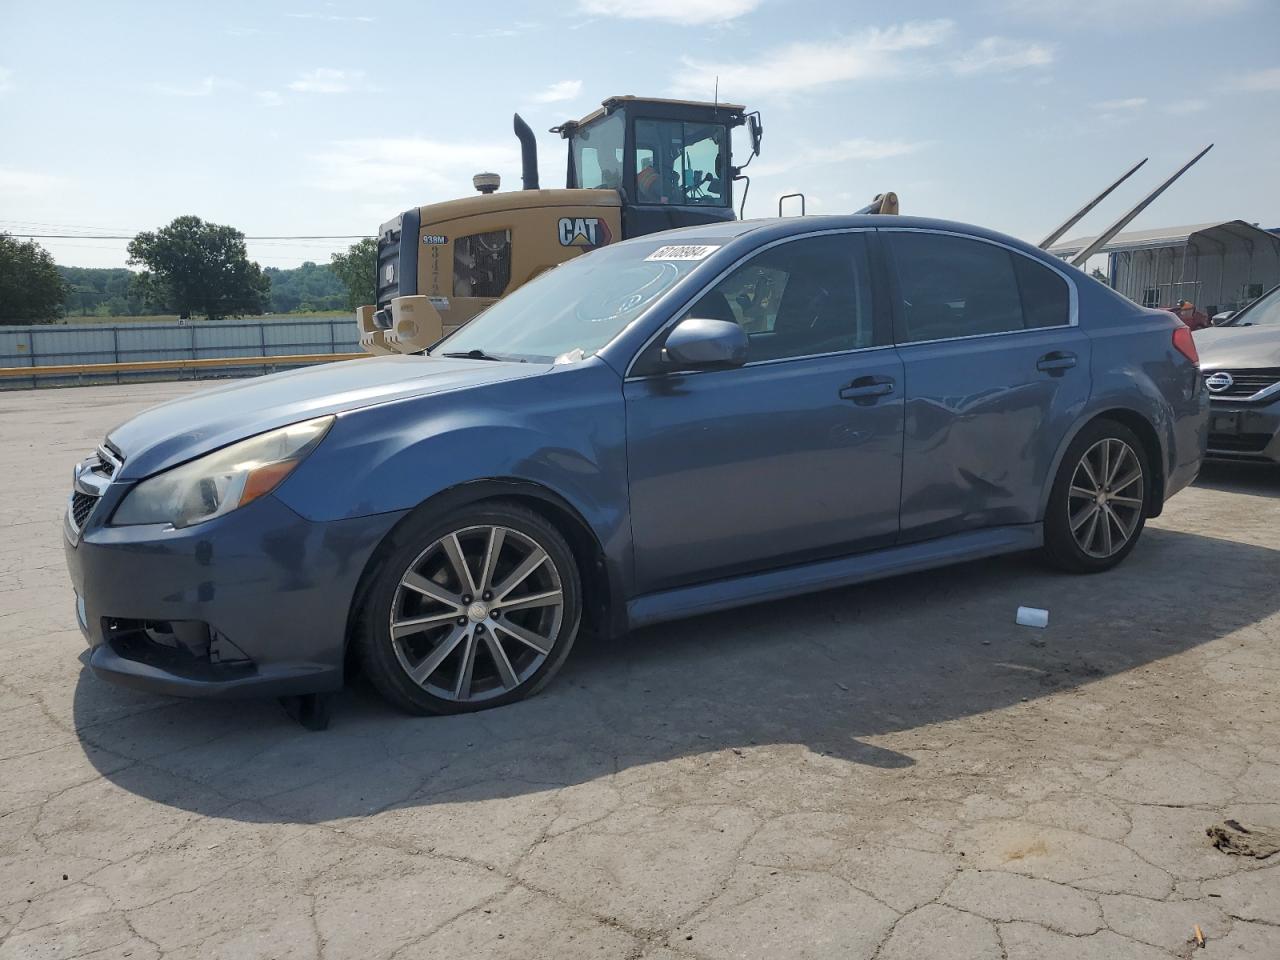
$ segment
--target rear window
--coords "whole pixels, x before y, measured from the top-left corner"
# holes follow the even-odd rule
[[[1069,293],[1065,279],[1029,258],[992,243],[946,234],[895,232],[888,235],[898,278],[903,320],[898,342],[919,342],[1002,333],[1069,323]]]
[[[1011,253],[1021,298],[1025,324],[1027,328],[1035,328],[1066,325],[1070,322],[1070,303],[1067,283],[1060,275],[1027,257]]]

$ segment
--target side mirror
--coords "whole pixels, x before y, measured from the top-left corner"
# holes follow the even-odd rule
[[[720,369],[742,366],[747,360],[748,336],[739,324],[728,321],[689,317],[678,323],[672,330],[666,340],[663,355],[666,367],[682,370],[697,370]]]
[[[763,131],[762,124],[758,113],[752,113],[747,116],[749,134],[752,146],[752,152],[754,156],[760,153]]]
[[[1216,326],[1225,324],[1235,316],[1235,311],[1224,311],[1214,315],[1211,319],[1211,325]]]

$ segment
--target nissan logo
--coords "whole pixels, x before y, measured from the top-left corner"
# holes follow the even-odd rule
[[[1233,377],[1228,373],[1224,371],[1219,371],[1208,376],[1205,381],[1206,387],[1212,392],[1219,393],[1228,389],[1233,385],[1234,381]]]

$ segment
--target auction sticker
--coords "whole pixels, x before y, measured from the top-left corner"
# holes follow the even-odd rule
[[[649,261],[699,261],[706,258],[719,248],[719,245],[667,245],[659,248],[645,258]]]

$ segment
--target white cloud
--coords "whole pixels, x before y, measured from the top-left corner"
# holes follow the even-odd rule
[[[13,76],[13,71],[8,68],[0,67],[0,94],[6,93],[14,89]]]
[[[370,23],[375,22],[375,17],[360,15],[348,15],[326,14],[310,12],[311,13],[289,13],[285,16],[295,19],[327,21],[332,22],[355,22]]]
[[[1239,12],[1254,5],[1255,0],[1121,0],[1000,0],[998,5],[1005,13],[1022,18],[1053,22],[1066,26],[1115,30],[1133,25],[1166,24],[1172,22],[1207,18]]]
[[[1047,66],[1054,61],[1053,48],[1044,44],[995,36],[990,36],[981,40],[951,63],[951,67],[957,74],[964,75],[988,72],[1005,72],[1022,69]]]
[[[277,107],[283,105],[284,99],[281,94],[276,91],[268,90],[255,92],[254,96],[258,100],[259,104],[265,107]]]
[[[879,161],[914,153],[928,145],[923,142],[911,142],[893,139],[883,140],[864,138],[848,138],[827,146],[803,148],[793,151],[782,159],[753,163],[749,172],[753,175],[766,176],[789,172],[796,169],[814,167],[818,165],[859,161]]]
[[[65,187],[65,182],[62,178],[41,172],[0,167],[0,195],[23,196],[49,193]]]
[[[371,138],[330,142],[325,150],[309,157],[313,168],[312,183],[319,188],[336,191],[382,194],[402,194],[412,188],[441,191],[450,197],[467,194],[470,176],[480,171],[500,168],[513,169],[519,166],[519,153],[514,140],[497,143],[455,143],[407,136],[403,138]]]
[[[951,34],[954,24],[948,20],[909,22],[885,28],[870,28],[848,37],[832,41],[795,43],[767,52],[756,58],[744,58],[723,62],[702,61],[689,57],[683,58],[683,67],[673,85],[673,92],[700,97],[710,97],[718,76],[720,90],[732,98],[752,98],[767,94],[797,92],[845,81],[886,76],[902,72],[904,53],[938,46]]]
[[[537,103],[554,103],[574,99],[580,95],[583,84],[581,80],[564,80],[552,84],[532,96],[532,100]]]
[[[504,21],[501,26],[488,27],[473,31],[454,31],[452,37],[476,40],[506,39],[519,36],[542,29],[541,23],[534,21],[514,20],[516,21]]]
[[[751,12],[761,5],[761,0],[683,0],[578,0],[578,10],[586,15],[613,17],[627,19],[652,19],[687,25],[696,25],[728,22]]]
[[[330,68],[318,68],[302,73],[297,79],[288,85],[291,91],[306,93],[329,94],[347,93],[354,90],[366,88],[365,73],[360,70],[345,70]]]
[[[1270,91],[1280,91],[1280,67],[1273,67],[1238,76],[1231,79],[1228,84],[1230,89],[1249,92]]]
[[[192,84],[180,84],[158,83],[153,86],[156,91],[167,96],[188,97],[206,97],[211,96],[219,90],[236,88],[238,84],[234,81],[214,76],[207,76]]]
[[[1190,98],[1172,102],[1162,108],[1164,112],[1173,115],[1187,115],[1205,110],[1209,105],[1208,100],[1201,98]]]
[[[1136,110],[1145,106],[1149,101],[1144,97],[1133,97],[1129,98],[1113,99],[1097,103],[1093,106],[1099,110],[1108,112]]]

